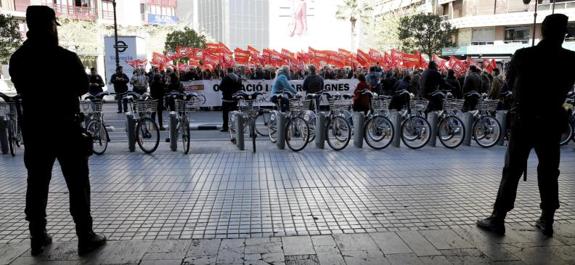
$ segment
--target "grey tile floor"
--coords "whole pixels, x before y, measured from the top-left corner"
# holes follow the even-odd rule
[[[96,230],[106,235],[116,244],[153,244],[159,242],[218,242],[218,253],[224,250],[235,251],[251,240],[282,240],[284,254],[281,259],[272,255],[269,259],[286,264],[338,264],[337,255],[321,254],[302,244],[292,244],[313,253],[300,252],[296,247],[293,256],[286,244],[291,238],[332,239],[356,235],[368,236],[374,240],[400,237],[409,247],[409,252],[400,245],[385,246],[401,252],[385,261],[397,264],[419,260],[431,253],[444,259],[424,258],[422,264],[465,263],[457,257],[469,257],[470,262],[480,261],[486,250],[466,242],[477,233],[467,234],[476,220],[489,214],[499,182],[505,148],[482,149],[477,147],[463,147],[452,151],[440,147],[415,150],[389,148],[383,151],[349,148],[340,152],[310,148],[298,153],[277,150],[260,142],[262,152],[255,154],[235,150],[232,145],[221,141],[193,143],[193,153],[187,156],[169,151],[164,146],[151,156],[140,153],[127,153],[123,145],[113,144],[109,153],[91,158],[92,207]],[[0,155],[0,243],[13,248],[26,245],[28,234],[23,212],[26,181],[21,153],[15,158]],[[55,167],[48,207],[48,231],[65,247],[75,240],[72,221],[68,211],[68,194],[60,170]],[[572,230],[575,218],[575,150],[572,145],[562,149],[560,188],[561,209],[557,213],[558,224]],[[536,180],[536,157],[531,154],[528,182],[521,182],[515,210],[506,219],[512,226],[527,227],[539,216],[539,197]],[[353,259],[372,260],[374,264],[385,264],[378,256],[359,246],[337,244],[339,253],[347,264],[356,264]],[[444,230],[465,241],[436,242],[431,249],[418,243],[423,236],[428,242],[444,241]],[[242,251],[245,255],[238,263],[257,257]],[[523,250],[520,244],[508,247],[510,252]],[[565,247],[572,247],[573,237],[566,237]]]

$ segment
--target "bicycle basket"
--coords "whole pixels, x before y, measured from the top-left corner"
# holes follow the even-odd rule
[[[352,99],[347,99],[339,98],[341,99],[336,99],[333,97],[327,99],[330,107],[330,110],[335,111],[348,110],[349,108],[352,104]]]
[[[444,101],[444,110],[447,111],[457,111],[462,110],[465,100],[463,99],[448,99]]]
[[[254,103],[258,100],[254,99],[240,99],[238,105],[239,109],[242,113],[246,113],[250,114],[255,113],[259,110],[259,106],[256,104]]]
[[[311,100],[306,99],[302,98],[290,98],[289,101],[289,105],[290,111],[295,112],[300,112],[304,110],[305,108],[309,107]]]
[[[424,99],[414,99],[410,101],[410,108],[412,111],[416,111],[420,112],[425,110],[426,109],[429,102],[428,100]]]
[[[88,101],[81,101],[80,104],[80,111],[85,114],[88,114],[98,112],[98,113],[102,112],[103,102],[101,101],[92,101],[86,100]]]
[[[14,114],[14,113],[16,109],[16,104],[13,102],[8,102],[0,101],[0,116],[4,116],[5,118],[9,115]]]
[[[137,100],[134,102],[135,108],[138,113],[149,113],[156,112],[157,108],[158,101],[157,100],[153,100],[149,99],[147,100]]]
[[[477,106],[477,109],[481,111],[487,111],[491,112],[496,110],[499,103],[499,101],[497,100],[486,99],[481,101],[480,101]]]
[[[381,98],[375,97],[371,99],[371,101],[372,107],[374,111],[383,111],[388,110],[391,99],[387,98]]]

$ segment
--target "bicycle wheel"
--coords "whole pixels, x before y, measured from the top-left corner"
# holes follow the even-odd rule
[[[561,138],[560,145],[564,145],[568,144],[571,139],[575,139],[573,130],[574,130],[573,125],[570,121],[568,124],[568,127],[566,131],[562,133]]]
[[[268,124],[268,133],[269,138],[272,143],[276,143],[277,141],[277,133],[278,129],[277,118],[277,112],[273,111],[271,112],[270,113],[270,118]]]
[[[268,125],[270,121],[270,117],[271,115],[269,111],[261,111],[256,118],[255,124],[256,124],[255,130],[258,135],[266,137],[269,136],[269,129]]]
[[[93,139],[93,150],[94,154],[99,155],[100,155],[104,154],[107,149],[108,143],[108,135],[107,131],[105,127],[101,122],[95,120],[91,120],[86,127],[86,130],[92,135]]]
[[[307,112],[306,110],[303,116],[304,119],[308,125],[309,129],[309,133],[308,142],[312,142],[314,141],[316,136],[315,133],[316,123],[317,115],[314,113],[316,112],[310,111],[308,110]]]
[[[417,149],[421,148],[426,145],[429,141],[431,137],[431,127],[427,120],[422,117],[418,116],[412,116],[407,119],[402,123],[401,128],[401,138],[403,143],[407,146],[412,149]]]
[[[455,116],[448,116],[439,121],[438,128],[438,137],[441,143],[446,147],[452,149],[457,147],[461,145],[465,137],[465,128],[463,123],[460,119]]]
[[[483,116],[473,124],[473,136],[478,145],[482,147],[487,148],[491,147],[497,144],[501,136],[501,126],[498,121],[494,118],[489,116]]]
[[[180,123],[181,135],[183,150],[184,154],[188,154],[190,149],[191,135],[190,127],[189,122],[187,119],[187,117],[183,116]]]
[[[372,148],[378,150],[386,148],[392,141],[394,137],[394,129],[393,125],[389,119],[384,116],[380,115],[376,115],[368,120],[365,124],[364,129],[364,138],[367,144]]]
[[[303,150],[306,146],[308,142],[309,130],[309,126],[303,118],[299,117],[295,117],[288,120],[286,125],[285,132],[286,141],[287,145],[292,151],[297,152]]]
[[[339,116],[336,116],[328,120],[327,125],[327,135],[326,139],[329,145],[333,150],[338,151],[342,150],[349,144],[351,137],[351,130],[352,132],[351,126],[347,120],[343,117]]]
[[[160,136],[158,125],[152,119],[148,117],[144,117],[139,120],[136,127],[136,141],[144,153],[150,154],[154,152],[157,148],[159,144]]]

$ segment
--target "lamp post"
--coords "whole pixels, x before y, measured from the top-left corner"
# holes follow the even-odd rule
[[[534,1],[535,3],[534,18],[533,29],[532,46],[535,46],[536,27],[537,11],[538,5],[538,1]]]
[[[115,55],[115,59],[116,67],[117,69],[120,65],[119,60],[119,51],[117,46],[118,42],[117,22],[116,1],[115,0],[112,1],[113,8],[114,26],[114,38],[115,44],[114,42]]]

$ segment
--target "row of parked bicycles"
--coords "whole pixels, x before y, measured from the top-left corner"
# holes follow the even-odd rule
[[[134,130],[130,130],[130,120],[126,120],[126,131],[128,134],[128,139],[133,139],[144,153],[150,154],[156,151],[160,142],[160,130],[164,129],[159,127],[155,120],[155,116],[159,101],[150,97],[148,94],[141,94],[133,92],[129,92],[121,95],[122,99],[125,103],[132,118]],[[163,104],[176,114],[175,121],[177,122],[169,129],[172,130],[170,141],[177,141],[181,140],[183,151],[186,155],[189,152],[191,139],[190,134],[190,125],[188,117],[189,112],[198,110],[200,106],[204,104],[206,100],[204,96],[193,92],[187,93],[174,91],[165,95]],[[85,97],[80,103],[82,112],[85,116],[85,127],[87,131],[91,133],[94,143],[94,153],[98,155],[104,154],[107,149],[110,138],[102,110],[104,101],[104,97],[114,95],[113,93],[103,92],[97,95],[90,95]]]
[[[409,104],[397,111],[389,109],[392,97],[377,94],[367,91],[362,93],[370,98],[370,107],[362,124],[354,124],[351,111],[352,101],[350,95],[332,94],[324,91],[316,94],[298,95],[293,96],[289,94],[276,95],[275,100],[267,99],[260,93],[249,94],[244,92],[237,93],[235,97],[239,102],[239,109],[229,117],[229,132],[233,140],[237,135],[236,119],[241,116],[244,121],[244,133],[251,137],[253,151],[256,151],[256,136],[268,137],[272,143],[276,143],[281,130],[288,148],[296,152],[302,150],[317,137],[316,132],[323,133],[322,137],[333,150],[342,150],[348,146],[354,132],[354,126],[363,126],[363,138],[366,144],[374,149],[383,149],[389,146],[399,132],[399,136],[404,145],[413,149],[423,148],[435,136],[446,148],[458,148],[464,141],[468,132],[465,124],[471,125],[471,137],[481,147],[488,148],[497,144],[502,137],[507,137],[500,123],[496,117],[496,110],[500,101],[488,99],[485,95],[471,94],[467,97],[475,97],[478,101],[476,108],[464,114],[463,110],[465,99],[456,99],[447,91],[436,92],[444,99],[442,109],[433,113],[438,119],[428,119],[430,114],[425,111],[429,102],[425,99],[413,99],[413,95],[406,91],[398,92],[408,94],[410,98]],[[566,144],[571,140],[575,140],[573,129],[575,122],[573,105],[574,95],[570,94],[566,102],[566,107],[570,106],[570,129],[563,135],[562,144]],[[278,123],[280,115],[285,121],[282,129]],[[319,117],[325,118],[325,123],[316,123]],[[323,130],[316,130],[317,124],[324,124]],[[273,108],[268,108],[270,101],[276,102]],[[327,102],[327,109],[320,105]],[[430,125],[430,120],[437,122]],[[281,107],[289,104],[289,108]],[[467,123],[462,119],[470,119]],[[394,127],[399,125],[399,130]]]

